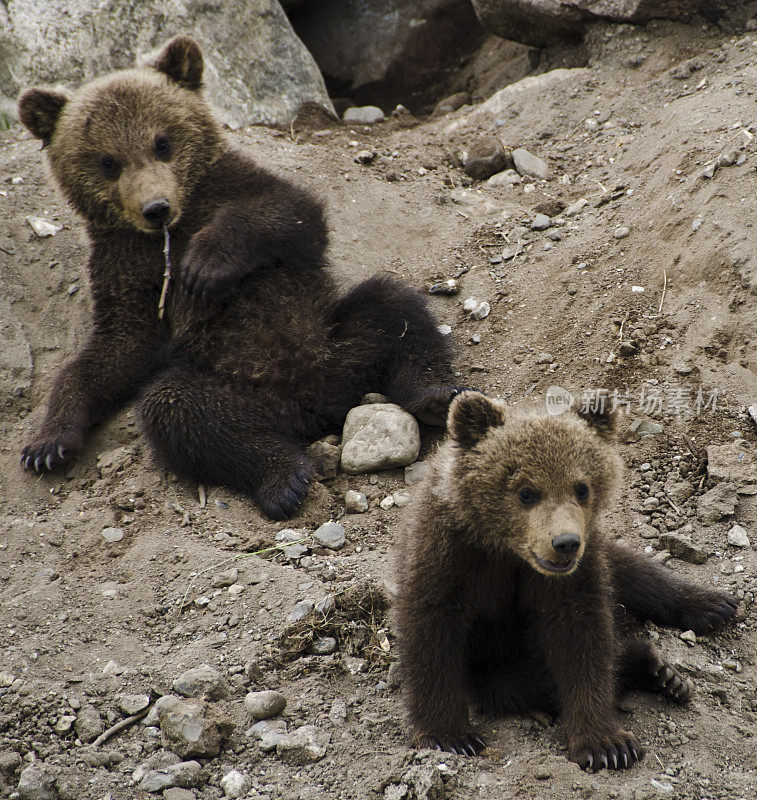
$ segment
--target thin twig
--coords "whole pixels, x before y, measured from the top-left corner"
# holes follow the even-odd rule
[[[108,729],[93,742],[93,747],[97,748],[117,733],[129,727],[143,718],[147,715],[151,707],[151,705],[139,712],[120,721]]]
[[[661,313],[665,297],[667,285],[667,274],[665,269],[663,269],[664,279],[664,284],[661,298],[660,303],[658,309],[658,314]]]
[[[598,185],[604,194],[608,194],[608,190],[604,187],[602,183],[601,183],[597,180],[593,178],[590,178],[590,180]]]
[[[665,498],[668,503],[678,515],[682,515],[680,510],[669,497],[665,496],[667,497]]]
[[[626,312],[626,314],[620,325],[619,337],[619,341],[622,341],[623,335],[623,330],[624,326],[630,315],[630,312]]]
[[[170,242],[170,237],[168,227],[164,224],[164,247],[163,252],[165,265],[161,295],[159,300],[158,309],[158,315],[159,321],[163,319],[166,298],[171,277]]]

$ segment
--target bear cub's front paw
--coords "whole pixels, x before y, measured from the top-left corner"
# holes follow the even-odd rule
[[[684,630],[692,630],[697,635],[706,634],[735,617],[738,609],[738,600],[725,592],[710,590],[703,590],[687,600],[686,605],[681,614],[680,627]]]
[[[417,738],[415,744],[418,749],[432,749],[465,756],[478,756],[487,746],[484,740],[472,732],[463,734],[446,736],[424,735]]]
[[[192,297],[203,299],[208,299],[221,296],[229,292],[248,272],[221,253],[215,252],[207,246],[191,244],[182,262],[179,283],[181,290]]]
[[[55,435],[47,436],[41,436],[23,449],[20,463],[22,468],[38,472],[43,471],[51,471],[72,458],[81,447],[83,438],[81,434],[75,431],[63,431]]]
[[[579,765],[583,770],[596,772],[602,769],[611,769],[615,770],[628,768],[643,758],[645,751],[633,733],[618,729],[615,731],[594,737],[587,737],[572,743],[569,747],[569,759]]]

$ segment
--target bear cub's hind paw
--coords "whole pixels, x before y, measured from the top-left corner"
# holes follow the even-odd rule
[[[690,679],[681,674],[675,666],[664,658],[661,654],[657,653],[657,662],[650,665],[650,674],[656,692],[669,699],[680,703],[684,703],[690,700],[694,690],[694,684]]]
[[[81,447],[82,441],[82,436],[75,433],[63,433],[57,436],[46,439],[39,439],[23,449],[20,464],[22,468],[38,472],[51,471],[71,460]]]
[[[484,740],[476,734],[470,733],[461,735],[443,736],[424,735],[418,738],[415,744],[418,749],[429,749],[447,752],[454,754],[466,756],[478,756],[487,746]]]
[[[619,729],[612,733],[594,738],[587,738],[569,747],[569,758],[580,766],[585,771],[597,772],[602,769],[611,769],[615,770],[629,768],[642,759],[645,751],[633,733]]]
[[[254,499],[266,515],[275,520],[284,520],[294,515],[302,504],[307,492],[309,483],[312,476],[312,470],[309,462],[303,462],[296,467],[293,472],[283,476],[274,474],[268,477],[258,485],[254,492]]]
[[[738,609],[738,602],[735,598],[724,592],[704,590],[688,600],[681,616],[680,627],[684,630],[692,630],[696,635],[706,634],[735,617]]]

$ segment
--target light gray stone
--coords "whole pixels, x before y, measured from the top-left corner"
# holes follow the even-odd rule
[[[55,775],[43,764],[36,762],[23,769],[17,788],[19,800],[58,800],[58,794],[55,783]]]
[[[150,703],[150,697],[145,694],[120,694],[117,698],[118,705],[122,712],[128,716],[131,716],[139,713],[148,707]]]
[[[721,482],[697,499],[698,514],[703,521],[711,523],[734,514],[738,501],[736,490],[733,484]]]
[[[369,504],[366,496],[364,493],[353,490],[348,490],[345,494],[345,506],[346,512],[352,514],[359,513],[363,513],[368,510]]]
[[[206,61],[204,79],[207,93],[222,121],[235,128],[253,123],[288,125],[297,109],[304,101],[313,101],[334,112],[321,75],[313,59],[293,30],[277,0],[231,0],[221,3],[180,2],[167,3],[162,0],[142,0],[136,4],[110,0],[16,0],[10,4],[0,4],[0,52],[4,53],[5,69],[0,70],[0,94],[13,99],[28,85],[43,83],[78,84],[118,68],[131,67],[135,60],[155,50],[176,33],[191,33],[203,50]]]
[[[313,641],[309,648],[310,654],[319,656],[324,655],[329,655],[335,652],[337,648],[337,642],[335,638],[331,637],[323,637]]]
[[[246,735],[254,738],[258,740],[260,749],[264,752],[272,752],[287,732],[287,727],[285,721],[280,719],[272,719],[259,721],[246,731]]]
[[[279,758],[286,763],[293,765],[300,766],[319,761],[325,756],[330,738],[329,734],[313,725],[305,725],[282,737],[276,748]]]
[[[223,699],[229,696],[229,687],[226,681],[220,673],[209,665],[203,664],[198,667],[187,670],[174,680],[172,687],[175,692],[187,698],[201,698],[211,700]]]
[[[730,545],[741,548],[745,548],[750,547],[750,541],[746,529],[739,525],[735,525],[728,531],[727,540]]]
[[[161,698],[158,714],[164,747],[174,752],[182,758],[211,757],[218,755],[222,743],[233,731],[234,725],[223,713],[202,700],[193,698],[185,699],[170,697]]]
[[[305,619],[310,614],[313,609],[313,602],[306,599],[295,604],[294,608],[292,610],[288,615],[286,621],[287,625],[292,625]]]
[[[343,118],[345,122],[355,124],[371,124],[379,122],[385,119],[385,115],[381,109],[375,106],[366,106],[362,107],[349,107],[344,113]]]
[[[512,153],[516,171],[521,175],[546,180],[550,178],[551,172],[546,162],[523,148],[516,148]]]
[[[170,787],[179,787],[187,789],[200,784],[203,774],[202,766],[197,761],[189,760],[146,771],[139,781],[138,786],[145,792],[156,793]]]
[[[220,572],[215,575],[211,581],[211,586],[214,588],[222,588],[231,586],[237,582],[239,575],[237,567],[233,567]]]
[[[220,785],[225,797],[232,798],[239,798],[245,795],[252,788],[252,783],[249,776],[237,770],[233,769],[224,775],[220,782]]]
[[[105,527],[102,532],[103,537],[107,543],[116,543],[122,541],[124,537],[124,531],[122,528],[112,527]]]
[[[84,705],[78,713],[74,727],[78,738],[87,743],[94,741],[99,736],[102,734],[104,729],[102,720],[97,709],[90,705]]]
[[[420,449],[420,437],[418,424],[414,417],[395,404],[373,404],[355,407],[348,413],[343,430],[342,469],[346,472],[354,474],[405,466],[416,460]]]
[[[285,697],[280,693],[275,691],[265,690],[264,691],[252,692],[248,693],[244,700],[245,709],[254,718],[258,720],[265,720],[278,715],[282,713],[286,706],[287,702]]]
[[[672,556],[691,563],[698,564],[704,563],[707,559],[709,554],[706,550],[695,545],[692,541],[691,536],[684,534],[668,533],[659,535],[659,545],[663,548],[668,550]]]
[[[491,176],[487,181],[487,185],[494,187],[508,187],[522,183],[522,179],[514,169],[506,169]]]
[[[551,223],[550,217],[545,214],[538,213],[533,216],[530,226],[532,230],[540,231],[545,230],[550,227]]]
[[[320,546],[333,550],[339,550],[346,544],[346,534],[343,526],[333,521],[329,521],[320,526],[313,534],[313,538]]]

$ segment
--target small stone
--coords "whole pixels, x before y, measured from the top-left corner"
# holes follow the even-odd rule
[[[117,676],[121,675],[125,672],[125,668],[116,661],[110,660],[105,665],[103,669],[103,674],[107,676]]]
[[[316,542],[323,547],[333,550],[339,550],[346,544],[346,535],[344,527],[338,523],[330,521],[320,526],[314,533],[313,537]]]
[[[452,278],[447,280],[430,285],[428,289],[429,294],[435,294],[449,296],[457,295],[460,290],[458,281]]]
[[[220,785],[225,797],[234,798],[239,798],[246,794],[253,787],[250,778],[246,775],[236,770],[232,769],[221,779]]]
[[[391,509],[394,505],[394,500],[392,495],[385,497],[380,501],[379,505],[383,510],[387,510]]]
[[[545,767],[538,767],[534,773],[534,777],[539,780],[546,780],[551,779],[553,775],[552,771]]]
[[[53,730],[59,735],[64,735],[70,732],[76,719],[76,715],[62,715],[53,726]]]
[[[287,617],[286,621],[287,625],[292,625],[305,619],[310,614],[313,609],[313,603],[310,601],[304,600],[297,603]]]
[[[578,215],[588,204],[588,199],[582,198],[577,201],[571,204],[566,208],[564,212],[564,216],[568,217],[572,217]]]
[[[333,612],[335,608],[335,596],[330,594],[323,598],[314,605],[314,612],[325,617]]]
[[[546,162],[522,148],[517,148],[512,153],[512,157],[517,171],[520,175],[532,177],[543,180],[549,179],[550,175],[550,170]]]
[[[229,687],[225,679],[217,670],[206,664],[202,664],[198,667],[187,670],[173,681],[173,690],[184,697],[193,698],[200,698],[210,700],[220,700],[229,696]]]
[[[76,733],[79,739],[86,743],[92,742],[102,734],[104,729],[102,720],[97,709],[90,705],[86,705],[79,711],[74,725]]]
[[[700,174],[700,177],[704,179],[712,179],[717,169],[717,164],[714,162],[705,167]]]
[[[697,499],[697,510],[700,517],[704,522],[713,523],[724,517],[732,516],[735,512],[738,501],[735,485],[722,481]]]
[[[629,227],[623,226],[619,226],[614,229],[613,233],[613,237],[618,240],[623,239],[629,236],[631,231]]]
[[[107,527],[102,530],[102,535],[106,542],[111,543],[116,543],[122,541],[124,537],[124,531],[122,528],[112,527]]]
[[[405,493],[396,492],[391,496],[393,497],[394,505],[399,508],[403,508],[410,504],[411,500],[411,496]]]
[[[420,450],[420,436],[418,424],[414,417],[396,405],[388,403],[354,407],[347,415],[343,431],[343,446],[341,460],[342,469],[346,472],[354,474],[405,466],[415,461]]]
[[[545,214],[536,214],[533,218],[530,226],[532,230],[540,231],[545,230],[550,227],[551,223],[550,217]]]
[[[437,326],[438,332],[443,336],[447,336],[451,334],[452,330],[451,326],[447,324],[441,324]]]
[[[727,540],[730,545],[741,548],[750,547],[750,541],[748,537],[746,529],[739,525],[735,525],[728,531]]]
[[[325,441],[317,441],[307,448],[307,455],[314,468],[314,476],[316,480],[325,481],[332,479],[337,475],[340,463],[341,455],[341,446],[332,444]]]
[[[363,513],[368,510],[369,504],[366,496],[364,493],[353,490],[348,490],[345,494],[345,509],[348,514]]]
[[[122,694],[117,697],[118,706],[125,715],[130,716],[137,714],[146,709],[150,703],[150,696],[143,694]]]
[[[360,163],[366,165],[370,164],[374,160],[376,156],[376,152],[369,150],[362,150],[358,151],[354,159],[356,163]]]
[[[622,441],[627,443],[636,441],[645,436],[657,435],[664,430],[663,426],[658,423],[640,418],[635,418],[621,436]]]
[[[379,107],[369,105],[361,107],[351,107],[346,110],[343,115],[343,120],[348,123],[365,124],[371,124],[379,122],[386,118],[383,112]]]
[[[491,309],[490,305],[487,301],[483,301],[477,304],[474,309],[469,312],[469,318],[475,320],[481,320],[485,318],[489,315]]]
[[[514,169],[506,169],[491,176],[487,181],[487,185],[493,187],[509,187],[520,184],[522,183],[522,179]]]
[[[35,235],[39,238],[46,238],[56,235],[63,227],[61,224],[52,222],[43,218],[35,216],[27,216],[26,220],[32,229]]]
[[[508,166],[506,151],[498,137],[490,135],[485,135],[476,140],[470,147],[464,165],[465,172],[475,180],[484,180],[504,170]]]
[[[538,365],[543,365],[552,363],[554,360],[553,354],[545,352],[537,356],[535,363]]]
[[[312,725],[305,725],[282,737],[276,748],[279,758],[286,763],[294,765],[301,766],[319,761],[325,756],[330,738],[328,733]]]
[[[672,794],[675,790],[673,785],[669,783],[663,782],[656,779],[651,779],[650,783],[657,791],[666,794]]]
[[[229,569],[216,574],[211,581],[211,587],[216,588],[221,588],[228,587],[236,583],[238,579],[238,571],[236,567],[233,567]]]
[[[718,166],[723,167],[727,167],[732,166],[736,163],[739,156],[739,149],[733,149],[723,153],[718,157],[717,162]]]
[[[694,545],[690,536],[685,534],[669,533],[659,535],[659,545],[663,548],[668,550],[672,556],[694,564],[701,564],[705,563],[708,557],[708,552]]]
[[[313,655],[321,656],[325,655],[329,655],[333,653],[337,650],[337,642],[335,638],[331,637],[323,637],[313,641],[309,648],[309,652]]]
[[[697,640],[696,635],[693,630],[688,630],[679,634],[679,638],[686,643],[691,646],[695,645]]]
[[[259,741],[259,747],[264,752],[270,752],[274,750],[282,738],[287,732],[286,721],[279,719],[271,719],[257,722],[246,731],[246,735],[255,738]]]
[[[163,746],[183,758],[206,757],[215,757],[219,753],[222,742],[233,732],[234,725],[224,714],[204,701],[194,698],[182,699],[168,695],[159,701],[159,717]]]
[[[201,766],[197,761],[189,760],[163,766],[146,771],[139,781],[138,785],[141,790],[154,793],[174,787],[179,787],[186,789],[200,784],[203,777],[203,771]]]
[[[647,497],[642,504],[644,509],[651,510],[657,510],[660,506],[660,501],[655,497]]]
[[[757,424],[757,404],[749,406],[747,410],[749,414],[753,421]]]
[[[367,663],[365,659],[352,656],[344,656],[343,661],[348,672],[352,675],[357,675],[362,673],[366,670]]]
[[[58,800],[58,793],[55,783],[55,777],[46,766],[38,762],[34,762],[22,771],[17,788],[19,800]]]

